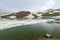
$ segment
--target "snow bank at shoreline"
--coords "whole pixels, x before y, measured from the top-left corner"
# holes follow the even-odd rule
[[[32,24],[34,24],[42,22],[46,22],[48,20],[34,20],[30,19],[32,20],[0,20],[0,30],[7,29],[13,27],[25,25]]]

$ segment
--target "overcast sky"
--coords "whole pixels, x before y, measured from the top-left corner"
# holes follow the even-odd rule
[[[0,0],[0,10],[11,11],[19,11],[24,10],[33,11],[46,10],[44,9],[54,8],[52,9],[60,8],[60,0]]]

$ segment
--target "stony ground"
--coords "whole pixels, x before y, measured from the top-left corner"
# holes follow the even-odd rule
[[[44,38],[42,39],[38,39],[41,40],[60,40],[60,39],[55,39],[57,38],[53,39],[55,38],[49,39]]]

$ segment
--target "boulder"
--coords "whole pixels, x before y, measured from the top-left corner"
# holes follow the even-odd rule
[[[46,35],[45,33],[45,38],[52,38],[52,35],[48,33]]]

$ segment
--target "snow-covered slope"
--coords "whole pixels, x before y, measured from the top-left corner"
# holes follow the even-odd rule
[[[43,22],[41,23],[48,21],[46,20],[40,20],[42,19],[38,20],[34,19],[35,20],[30,19],[32,20],[29,19],[25,20],[12,20],[2,19],[4,20],[0,20],[0,30],[7,29],[13,27],[25,25],[32,24],[40,23]]]

